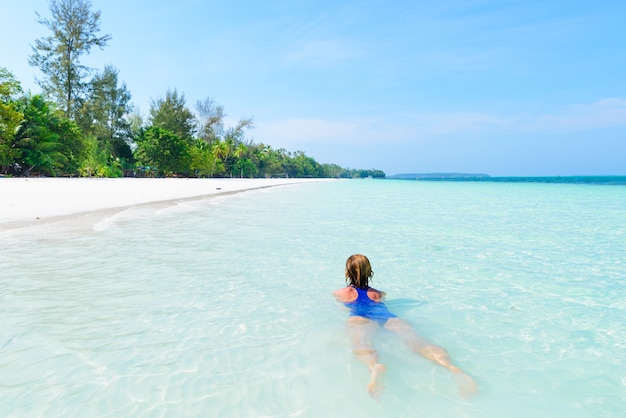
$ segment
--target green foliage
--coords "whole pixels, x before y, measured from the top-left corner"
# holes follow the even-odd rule
[[[40,171],[47,174],[54,175],[60,170],[67,174],[77,174],[79,168],[87,156],[87,144],[80,130],[74,121],[64,118],[61,112],[55,109],[53,105],[47,102],[39,95],[21,98],[21,110],[24,115],[24,120],[17,129],[14,147],[21,150],[18,161],[25,165],[26,173],[32,170]]]
[[[87,136],[86,138],[87,156],[83,161],[83,163],[79,170],[79,174],[84,177],[88,177],[97,176],[99,165],[102,161],[99,161],[98,149],[97,140],[95,137]]]
[[[181,132],[186,132],[187,139],[163,127],[152,126],[142,129],[142,118],[137,114],[129,114],[129,95],[124,85],[118,87],[116,70],[108,66],[103,73],[94,77],[88,97],[76,119],[84,128],[80,129],[77,123],[64,117],[53,104],[38,95],[13,99],[4,94],[1,109],[6,110],[7,102],[19,117],[14,134],[4,136],[0,149],[1,164],[6,167],[18,162],[26,175],[32,171],[50,175],[72,175],[118,177],[135,171],[135,157],[140,165],[139,170],[161,176],[178,175],[204,177],[226,176],[231,177],[384,177],[384,173],[377,170],[347,170],[332,164],[320,164],[300,150],[294,153],[245,140],[245,131],[252,126],[252,119],[241,119],[234,127],[224,130],[221,119],[223,112],[219,106],[213,105],[213,119],[203,121],[205,138],[190,137],[193,116],[184,105],[184,97],[170,91],[166,98],[153,107],[151,121],[166,125],[168,121]],[[5,72],[2,81],[11,78]]]
[[[32,54],[29,58],[29,65],[39,67],[44,77],[39,83],[46,95],[54,99],[59,106],[65,113],[65,117],[70,118],[74,117],[84,93],[85,86],[84,79],[89,72],[89,68],[80,64],[80,57],[89,52],[91,48],[95,46],[103,48],[110,39],[110,35],[96,36],[100,29],[100,11],[91,12],[91,2],[87,0],[50,0],[49,4],[52,19],[43,18],[38,14],[39,22],[50,30],[51,35],[37,39],[32,47]]]
[[[314,159],[307,156],[301,151],[297,151],[292,159],[288,173],[292,177],[323,177],[323,172],[319,163],[317,163]]]
[[[385,178],[385,174],[383,171],[374,169],[368,170],[359,169],[359,170],[354,169],[350,170],[345,170],[341,173],[340,177],[345,178]]]
[[[64,117],[60,117],[56,126],[51,127],[58,135],[58,141],[60,145],[60,151],[67,159],[62,167],[65,174],[75,175],[78,174],[79,170],[88,154],[87,142],[82,132],[75,122]]]
[[[129,142],[131,136],[130,123],[125,117],[133,111],[130,103],[131,95],[127,89],[125,83],[118,87],[118,70],[108,64],[102,73],[95,75],[89,84],[89,93],[77,116],[77,121],[83,131],[87,134],[96,136],[100,141],[107,142],[115,138],[119,138]]]
[[[66,174],[76,174],[87,152],[85,141],[79,128],[74,122],[65,118],[54,106],[39,95],[33,95],[16,98],[16,94],[21,92],[20,85],[7,70],[1,69],[0,74],[0,114],[2,118],[0,124],[0,166],[9,167],[17,170],[17,174],[28,174],[33,170],[49,175]]]
[[[5,68],[0,67],[0,168],[11,166],[15,161],[18,155],[17,150],[12,147],[13,139],[17,128],[23,119],[23,115],[18,109],[16,99],[16,95],[22,92],[21,85],[9,71]]]
[[[152,126],[146,130],[138,142],[135,156],[139,164],[153,168],[159,176],[177,174],[188,174],[190,171],[192,154],[189,143],[173,132],[157,127]]]
[[[24,115],[24,120],[17,129],[12,146],[18,150],[17,162],[22,166],[26,174],[34,170],[55,176],[57,169],[62,168],[68,161],[67,156],[62,153],[62,144],[59,139],[59,127],[61,115],[57,112],[39,95],[22,98],[20,109]]]
[[[186,141],[191,142],[195,133],[197,122],[193,113],[186,107],[184,94],[178,95],[176,90],[168,90],[164,98],[157,99],[151,103],[149,126],[161,128],[169,131]]]
[[[94,137],[86,137],[86,140],[88,149],[87,158],[84,159],[82,165],[79,170],[79,175],[86,177],[123,177],[123,161],[119,158],[114,158],[105,150],[99,148],[98,140]]]
[[[240,178],[248,177],[252,178],[258,173],[258,169],[251,159],[247,158],[241,158],[236,161],[234,165],[234,169],[236,173],[240,173]]]
[[[0,67],[0,101],[5,103],[15,98],[16,95],[22,93],[21,84],[9,70],[3,67]]]
[[[76,120],[84,133],[96,139],[96,147],[93,152],[107,156],[108,164],[119,160],[121,164],[128,166],[134,161],[130,144],[133,137],[131,123],[127,118],[133,109],[130,103],[131,96],[124,83],[118,87],[118,72],[114,67],[107,65],[102,74],[97,74],[90,83],[88,96],[77,115]]]
[[[343,168],[336,164],[323,164],[322,166],[322,170],[323,174],[322,177],[327,178],[339,178],[344,170]]]
[[[261,177],[285,177],[285,171],[283,167],[283,162],[285,158],[284,150],[274,150],[270,145],[260,144],[251,146],[254,151],[253,153],[258,170],[258,175]]]
[[[198,177],[208,177],[213,176],[217,167],[217,161],[212,152],[211,146],[203,141],[197,141],[189,148],[191,162],[190,163],[190,170]]]

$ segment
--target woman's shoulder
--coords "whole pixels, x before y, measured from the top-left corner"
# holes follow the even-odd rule
[[[379,302],[377,301],[382,301],[385,295],[385,292],[379,290],[371,287],[369,287],[367,291],[368,297],[374,301]]]
[[[357,292],[354,287],[348,286],[335,290],[333,293],[336,299],[342,302],[350,302],[354,300],[358,295],[357,296]]]

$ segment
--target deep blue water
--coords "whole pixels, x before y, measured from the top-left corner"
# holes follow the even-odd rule
[[[541,183],[564,184],[585,184],[608,185],[626,185],[626,176],[551,176],[517,177],[513,176],[503,177],[470,177],[431,177],[419,178],[418,181],[439,181],[462,182],[486,182],[509,183]],[[388,179],[391,180],[404,180],[415,181],[415,179]]]

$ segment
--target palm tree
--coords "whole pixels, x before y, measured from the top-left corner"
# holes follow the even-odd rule
[[[32,170],[36,168],[54,176],[57,168],[62,168],[68,159],[64,154],[60,152],[61,145],[58,141],[59,135],[49,131],[47,128],[39,126],[31,126],[27,121],[19,126],[16,135],[15,148],[21,149],[21,162],[27,166],[23,172],[24,175],[28,175]]]
[[[56,113],[40,95],[24,97],[20,103],[20,110],[24,115],[24,119],[17,128],[12,147],[18,150],[19,156],[19,162],[26,166],[22,174],[27,175],[36,168],[52,175],[56,175],[56,169],[61,168],[68,162],[68,158],[61,151],[63,146],[59,141],[59,134],[52,130],[60,123]]]
[[[248,149],[246,145],[244,143],[240,142],[236,147],[233,152],[233,156],[239,160],[242,160],[243,156],[247,153]],[[240,177],[243,178],[243,172],[244,164],[239,164],[240,168]]]
[[[230,151],[228,144],[224,141],[218,139],[212,143],[211,147],[211,151],[216,161],[215,168],[212,174],[212,176],[216,174],[216,171],[220,171],[225,169],[225,165],[224,163]],[[221,170],[216,170],[219,168]]]

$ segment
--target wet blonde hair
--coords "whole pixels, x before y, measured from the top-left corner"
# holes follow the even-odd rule
[[[366,256],[359,254],[354,254],[349,257],[346,262],[345,275],[347,285],[351,285],[363,289],[367,289],[369,286],[369,281],[372,277],[374,273],[369,260]]]

